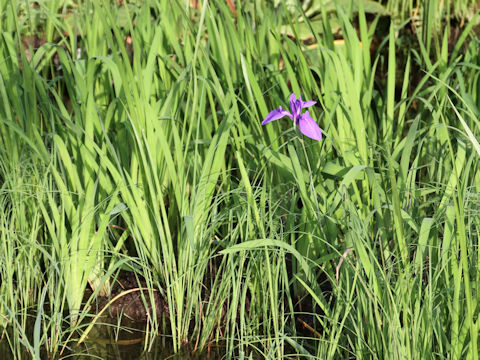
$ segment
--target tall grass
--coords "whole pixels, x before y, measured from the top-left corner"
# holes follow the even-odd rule
[[[93,312],[95,298],[109,295],[118,270],[134,271],[146,280],[148,292],[142,293],[144,304],[153,304],[158,291],[168,306],[167,322],[155,310],[149,315],[144,348],[149,351],[156,334],[169,334],[175,352],[187,343],[192,351],[203,351],[214,342],[223,343],[228,358],[256,355],[268,358],[297,357],[328,359],[345,358],[478,358],[478,239],[479,73],[478,40],[470,24],[466,26],[452,50],[448,45],[448,26],[443,34],[429,31],[437,19],[430,5],[422,7],[424,32],[416,33],[417,45],[403,57],[397,41],[400,21],[392,21],[380,47],[371,52],[381,18],[367,19],[365,5],[359,1],[357,11],[335,4],[342,40],[337,42],[328,21],[332,13],[320,5],[324,28],[317,33],[302,9],[265,2],[201,2],[196,9],[187,2],[149,1],[119,4],[103,1],[19,3],[0,2],[2,35],[0,45],[0,205],[0,325],[14,357],[60,357],[82,346],[100,317]],[[325,132],[321,143],[299,137],[287,121],[280,120],[263,127],[259,123],[271,109],[286,105],[291,92],[319,103],[310,113]],[[311,30],[312,45],[283,32],[286,23],[294,34],[307,23]],[[46,40],[40,45],[30,37]]]

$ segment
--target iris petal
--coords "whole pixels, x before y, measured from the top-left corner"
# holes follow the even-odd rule
[[[291,111],[293,115],[295,113],[296,103],[297,97],[295,93],[292,93],[290,96],[289,102]]]
[[[308,107],[312,106],[316,104],[316,101],[306,101],[301,103],[303,104],[301,105],[302,109]]]
[[[272,121],[278,120],[279,119],[285,116],[287,116],[291,117],[291,114],[287,111],[282,109],[281,105],[279,108],[280,109],[276,109],[270,112],[265,118],[262,122],[261,124],[264,125]]]
[[[308,111],[306,111],[302,116],[299,121],[298,125],[301,132],[306,136],[311,138],[315,140],[321,140],[322,138],[322,134],[321,130],[314,120],[313,120]]]
[[[301,106],[302,102],[301,97],[298,97],[298,100],[295,93],[292,93],[290,97],[290,106],[291,112],[295,121],[299,121],[297,120],[300,119],[300,115],[302,107]]]

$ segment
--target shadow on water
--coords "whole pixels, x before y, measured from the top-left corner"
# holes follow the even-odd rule
[[[99,359],[105,360],[112,359],[185,359],[189,360],[200,359],[222,359],[225,354],[225,347],[213,344],[208,350],[202,353],[192,351],[193,347],[186,345],[177,355],[173,350],[171,338],[166,335],[159,335],[152,341],[152,334],[147,332],[147,322],[152,313],[152,307],[144,304],[142,292],[137,290],[148,288],[145,280],[130,272],[122,271],[113,283],[112,292],[109,297],[97,297],[91,307],[91,313],[86,316],[81,326],[84,331],[99,311],[105,308],[109,311],[99,317],[83,342],[78,344],[83,331],[71,333],[68,328],[64,328],[63,341],[68,341],[68,344],[60,344],[57,349],[53,350],[56,355],[52,356],[45,348],[41,348],[39,357],[43,360],[52,358]],[[33,344],[35,316],[32,312],[28,318],[25,330],[27,340],[22,339],[15,344],[9,343],[8,339],[13,339],[14,329],[8,328],[4,330],[0,329],[0,360],[19,359],[27,359],[32,358],[32,354],[28,351],[29,344]],[[162,314],[160,321],[165,325],[168,321],[168,308],[158,292],[154,292],[154,300],[156,314]],[[87,288],[84,297],[85,304],[92,295],[92,290]],[[110,300],[119,295],[123,295],[114,302]],[[45,343],[50,343],[49,338]],[[12,352],[13,347],[17,352]]]
[[[168,359],[177,360],[184,359],[188,360],[207,359],[215,360],[224,358],[225,350],[222,346],[212,346],[210,350],[202,353],[192,352],[186,347],[176,354],[174,353],[170,338],[165,336],[157,336],[149,348],[145,349],[145,328],[144,324],[134,322],[128,323],[122,323],[121,327],[113,325],[108,321],[94,326],[90,332],[88,338],[78,346],[75,341],[71,343],[61,355],[55,358],[93,359],[112,360],[120,359],[131,360],[137,359],[140,360],[159,360]],[[5,338],[0,341],[0,359],[4,360],[17,359],[27,359],[32,357],[25,348],[21,353],[15,356],[12,352],[8,342]],[[45,352],[41,354],[41,359],[49,359],[49,355]]]

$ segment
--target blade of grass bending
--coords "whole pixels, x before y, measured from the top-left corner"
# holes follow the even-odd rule
[[[290,337],[290,336],[282,334],[282,338],[288,342],[297,352],[299,354],[306,357],[306,358],[310,358],[315,359],[315,356],[311,354],[299,343]]]
[[[449,96],[447,96],[448,99],[455,113],[460,121],[466,132],[468,137],[477,153],[480,157],[480,145],[478,141],[468,125],[460,114],[451,100]],[[467,106],[468,107],[470,112],[474,115],[470,108]]]
[[[255,250],[260,248],[269,247],[269,246],[282,248],[291,253],[295,257],[310,281],[315,281],[312,270],[305,259],[294,247],[289,244],[282,241],[269,239],[258,239],[244,242],[234,245],[219,252],[222,254],[229,254],[247,250]],[[318,300],[318,304],[322,309],[328,318],[330,312],[329,308],[323,294],[316,292],[316,297]]]
[[[133,292],[149,290],[148,288],[134,288],[132,289],[126,290],[117,295],[108,302],[95,316],[87,327],[83,334],[81,336],[77,343],[77,345],[79,345],[84,342],[91,330],[98,320],[102,315],[108,308],[109,306],[119,299]]]

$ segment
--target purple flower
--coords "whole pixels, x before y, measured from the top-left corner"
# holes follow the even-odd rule
[[[309,137],[315,140],[321,140],[322,136],[322,133],[319,127],[309,114],[308,110],[303,114],[301,114],[302,109],[309,107],[315,104],[315,101],[302,101],[300,96],[297,100],[296,94],[292,93],[290,97],[290,112],[289,112],[281,107],[270,112],[263,121],[262,126],[272,121],[277,120],[285,116],[288,116],[305,136]]]

